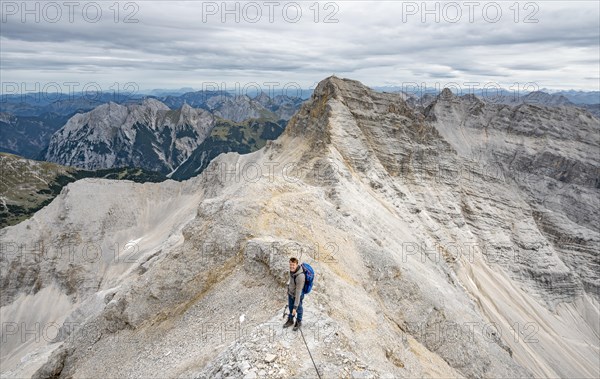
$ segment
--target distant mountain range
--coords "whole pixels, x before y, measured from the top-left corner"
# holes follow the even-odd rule
[[[183,180],[198,174],[220,153],[229,152],[247,153],[264,146],[267,140],[277,138],[292,115],[299,109],[304,99],[279,94],[271,98],[263,92],[254,97],[236,95],[221,91],[191,91],[180,94],[169,94],[167,90],[154,92],[159,96],[127,96],[106,93],[91,97],[79,96],[44,96],[37,94],[3,96],[0,105],[0,151],[86,170],[94,170],[121,167],[137,167],[179,180]],[[555,107],[579,107],[600,118],[599,92],[566,91],[551,93],[536,91],[519,97],[507,90],[492,94],[476,91],[474,96],[487,103],[511,105],[528,104]],[[431,90],[423,94],[398,92],[408,105],[422,111],[441,95],[439,91]],[[394,87],[377,87],[380,92],[398,90]]]
[[[215,153],[233,151],[248,152],[263,145],[265,141],[261,136],[277,137],[285,127],[286,121],[296,112],[303,100],[280,95],[271,98],[264,93],[253,98],[220,92],[197,91],[177,96],[164,96],[161,101],[154,97],[136,98],[119,97],[113,102],[108,95],[93,101],[78,97],[50,102],[42,96],[9,97],[1,104],[0,123],[0,151],[22,156],[26,158],[43,160],[89,170],[128,166],[138,167],[159,172],[166,175],[175,171],[209,135],[213,127],[219,123],[221,133],[224,127],[232,132],[224,133],[232,138],[230,147],[215,135],[207,143],[212,147],[204,155],[198,152],[175,177],[184,179],[188,173],[196,172],[208,163],[201,156],[213,158]],[[191,162],[201,162],[199,167],[190,167]],[[239,133],[233,132],[233,128],[241,128]]]
[[[110,102],[122,103],[136,101],[141,101],[142,96],[132,96],[123,94],[101,93],[87,95],[81,94],[68,95],[66,94],[54,94],[34,93],[36,94],[16,95],[2,95],[0,102],[0,112],[9,113],[16,116],[39,116],[45,114],[72,115],[75,113],[88,111],[100,105]]]
[[[46,148],[53,133],[55,132],[66,123],[69,117],[53,113],[45,113],[38,116],[19,116],[6,112],[0,112],[0,151],[20,155],[24,157],[33,159],[38,157],[41,151]]]
[[[139,167],[167,174],[188,158],[191,152],[207,137],[215,122],[215,117],[205,110],[193,108],[186,104],[178,110],[172,110],[160,101],[153,99],[146,99],[140,104],[121,105],[112,102],[100,106],[87,113],[77,114],[52,136],[44,158],[48,161],[89,170],[127,166]]]
[[[267,95],[262,93],[254,98],[245,95],[241,96],[235,96],[218,92],[193,92],[178,96],[168,96],[160,100],[172,109],[181,107],[185,104],[212,112],[216,116],[238,122],[253,118],[267,118],[275,120],[283,119],[286,120],[292,116],[302,103],[302,99],[298,98],[292,98],[281,95],[271,98]]]
[[[473,94],[481,98],[492,98],[496,96],[506,97],[521,98],[525,97],[531,93],[536,92],[543,92],[550,95],[563,96],[569,101],[574,104],[600,104],[600,91],[584,91],[576,90],[558,91],[544,88],[536,91],[519,91],[517,92],[496,87],[471,89],[467,87],[456,89],[449,87],[455,95],[460,95]],[[425,95],[439,95],[442,89],[430,87],[419,86],[411,84],[407,84],[404,86],[386,86],[372,87],[372,89],[379,92],[398,93],[403,93],[420,98]]]
[[[568,99],[575,104],[600,104],[600,91],[582,91],[571,90],[567,91],[560,91],[553,94],[555,94],[564,96]]]
[[[59,130],[52,137],[43,160],[90,170],[127,166],[138,167],[168,175],[175,174],[175,178],[182,180],[197,174],[219,153],[233,151],[244,153],[253,151],[263,146],[267,139],[276,139],[284,129],[287,115],[292,112],[293,106],[282,100],[280,109],[273,100],[263,97],[257,100],[239,96],[233,97],[216,96],[208,99],[204,104],[209,110],[194,108],[185,102],[180,109],[172,110],[159,100],[147,98],[140,104],[120,105],[112,102],[102,105],[87,113],[75,115]],[[274,112],[264,107],[261,102],[268,106],[273,103]]]
[[[200,174],[208,165],[212,160],[222,153],[233,152],[241,154],[246,154],[257,150],[263,147],[268,140],[274,140],[284,131],[286,124],[285,119],[278,122],[267,120],[261,120],[251,119],[240,123],[236,123],[226,120],[217,120],[215,127],[212,129],[210,134],[173,173],[169,175],[171,179],[180,180],[184,180]]]
[[[498,104],[513,105],[526,104],[539,105],[553,107],[564,106],[581,108],[586,110],[597,117],[600,117],[600,99],[595,103],[577,103],[571,100],[566,93],[549,93],[541,91],[536,91],[525,94],[518,94],[507,91],[501,91],[497,92],[493,91],[488,92],[476,91],[472,94],[462,94],[466,97],[473,96],[489,104]],[[440,93],[436,91],[431,91],[423,94],[419,94],[404,92],[399,92],[411,106],[417,106],[426,107],[432,103]],[[590,93],[586,100],[593,101],[593,93]],[[460,96],[461,94],[453,94]]]

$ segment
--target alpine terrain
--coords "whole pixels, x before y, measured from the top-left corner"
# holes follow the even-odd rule
[[[218,153],[233,151],[245,154],[263,146],[267,140],[278,137],[287,121],[299,106],[298,99],[278,96],[272,99],[263,93],[255,98],[200,92],[193,92],[179,97],[168,97],[171,106],[180,106],[173,110],[163,102],[153,98],[146,98],[141,103],[121,104],[111,102],[101,105],[86,113],[77,113],[67,121],[65,125],[53,134],[43,157],[45,161],[91,170],[125,167],[137,167],[182,179],[187,179],[198,174]],[[199,107],[195,108],[188,104],[188,100]],[[220,146],[215,147],[215,139]]]
[[[409,105],[400,94],[378,93],[355,81],[333,76],[323,80],[288,123],[284,132],[259,150],[243,155],[233,152],[217,155],[199,175],[181,182],[141,183],[104,179],[80,180],[67,184],[53,201],[23,222],[0,230],[0,314],[2,321],[1,377],[65,378],[289,378],[413,378],[417,377],[516,378],[590,378],[600,376],[600,232],[599,120],[582,108],[533,104],[491,104],[472,96],[456,96],[446,89],[424,106]],[[99,163],[135,158],[142,162],[161,146],[170,146],[151,169],[171,171],[192,155],[198,137],[209,137],[216,118],[206,111],[185,106],[175,112],[157,101],[147,100],[141,105],[105,104],[86,114],[75,115],[52,139],[46,158],[59,163],[84,164],[93,157]],[[305,297],[302,333],[282,328],[291,255],[311,264],[317,274],[312,292]],[[58,136],[65,142],[95,140],[94,150],[73,146],[57,156]]]

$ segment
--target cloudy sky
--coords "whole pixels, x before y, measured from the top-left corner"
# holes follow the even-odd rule
[[[495,1],[450,2],[364,1],[229,2],[224,7],[222,2],[183,1],[75,1],[72,5],[62,2],[27,2],[2,0],[1,8],[0,60],[2,88],[12,90],[14,84],[43,87],[58,84],[63,90],[95,82],[104,90],[124,87],[131,82],[141,89],[190,87],[199,89],[223,82],[228,89],[238,84],[243,86],[253,83],[272,88],[299,85],[307,89],[331,74],[356,79],[372,86],[397,86],[415,83],[444,87],[449,83],[478,87],[497,83],[505,87],[534,85],[540,88],[598,90],[600,86],[600,7],[598,1]]]

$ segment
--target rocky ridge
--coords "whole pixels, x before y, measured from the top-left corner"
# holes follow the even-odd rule
[[[249,155],[223,154],[213,160],[202,174],[188,181],[138,184],[108,181],[70,183],[52,203],[21,224],[0,231],[5,248],[40,242],[45,248],[28,254],[2,254],[2,319],[18,319],[22,309],[45,309],[41,297],[56,299],[55,313],[35,316],[38,322],[59,321],[62,333],[50,342],[20,344],[13,336],[3,348],[5,375],[32,374],[34,378],[106,376],[167,377],[315,377],[315,370],[298,336],[286,338],[280,327],[288,256],[295,255],[312,264],[318,275],[314,292],[307,297],[304,335],[319,335],[307,341],[320,373],[327,377],[592,377],[598,375],[598,256],[600,235],[595,227],[598,215],[598,120],[574,109],[571,113],[540,106],[493,106],[468,98],[457,98],[445,91],[422,113],[416,112],[398,95],[377,93],[355,81],[331,77],[321,82],[278,139]],[[101,253],[93,262],[84,254],[66,260],[57,251],[64,246],[84,246],[92,241]],[[115,259],[114,244],[128,259]]]

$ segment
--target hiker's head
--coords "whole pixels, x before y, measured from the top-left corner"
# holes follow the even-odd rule
[[[295,272],[297,268],[299,263],[297,258],[293,257],[291,259],[290,257],[289,263],[290,271]]]

